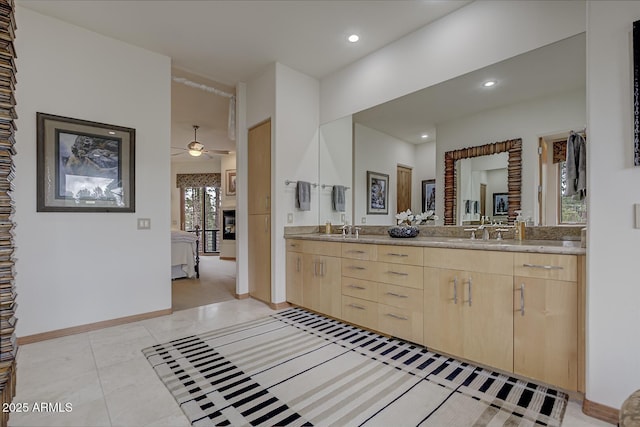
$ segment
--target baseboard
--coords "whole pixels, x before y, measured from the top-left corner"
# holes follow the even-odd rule
[[[619,410],[611,407],[594,402],[590,401],[586,397],[583,401],[582,412],[591,417],[599,419],[612,424],[617,425],[619,421]]]
[[[172,314],[172,308],[168,309],[145,313],[108,320],[51,331],[17,338],[18,345],[23,345],[71,335],[82,333],[105,328],[162,316]]]
[[[270,303],[268,304],[270,308],[271,308],[274,310],[278,310],[291,307],[292,305],[287,302],[282,302],[278,303]]]
[[[239,294],[236,293],[234,294],[236,299],[240,299],[240,300],[249,298],[250,296],[250,294],[249,293]]]
[[[231,260],[235,261],[237,259],[234,257],[226,257],[220,256],[220,258],[218,259],[223,260]]]

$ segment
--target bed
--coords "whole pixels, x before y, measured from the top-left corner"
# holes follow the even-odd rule
[[[182,278],[199,278],[199,257],[198,253],[199,247],[199,233],[197,230],[195,233],[176,230],[171,230],[171,276],[172,280]]]

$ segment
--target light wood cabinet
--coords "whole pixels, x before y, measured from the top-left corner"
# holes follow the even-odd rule
[[[248,232],[251,237],[248,249],[248,264],[249,292],[252,297],[267,303],[271,303],[271,232],[270,215],[248,215]]]
[[[341,258],[305,253],[303,256],[303,306],[315,311],[334,317],[339,318],[340,317],[342,305],[341,300],[342,296],[341,281]]]
[[[342,295],[342,309],[341,318],[348,322],[367,328],[375,330],[379,330],[378,323],[378,302]]]
[[[541,254],[517,254],[515,270],[523,274],[514,278],[514,372],[538,380],[570,390],[578,390],[578,336],[578,308],[577,257],[565,255],[552,256]],[[554,280],[561,277],[568,280]]]
[[[432,268],[426,267],[424,273],[425,280],[424,299],[424,340],[425,346],[508,371],[513,370],[513,333],[512,276],[498,275],[469,271]]]
[[[286,297],[287,301],[293,304],[301,306],[303,305],[303,255],[301,252],[291,251],[287,251],[286,268]]]

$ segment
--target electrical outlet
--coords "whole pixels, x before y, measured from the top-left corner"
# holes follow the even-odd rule
[[[366,224],[366,217],[362,217],[361,220],[361,224]]]
[[[345,218],[346,218],[344,213],[342,213],[341,216],[341,223],[345,224],[343,223],[345,223]]]
[[[287,223],[289,224],[293,223],[293,213],[288,213],[287,216]]]
[[[137,221],[137,229],[142,230],[147,230],[151,228],[150,225],[150,218],[138,218]]]

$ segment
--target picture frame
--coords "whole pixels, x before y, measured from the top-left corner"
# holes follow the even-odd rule
[[[135,212],[135,129],[126,127],[60,116],[38,112],[36,117],[37,129],[37,212]]]
[[[427,180],[422,180],[422,212],[433,211],[435,212],[436,204],[436,190],[435,179],[431,179]]]
[[[389,175],[370,171],[367,171],[367,214],[388,214],[389,186]]]
[[[236,169],[232,169],[234,170],[228,170],[224,171],[226,172],[225,178],[226,182],[225,195],[230,196],[235,196],[236,194]]]
[[[509,205],[508,198],[508,193],[493,193],[493,216],[508,216]]]

